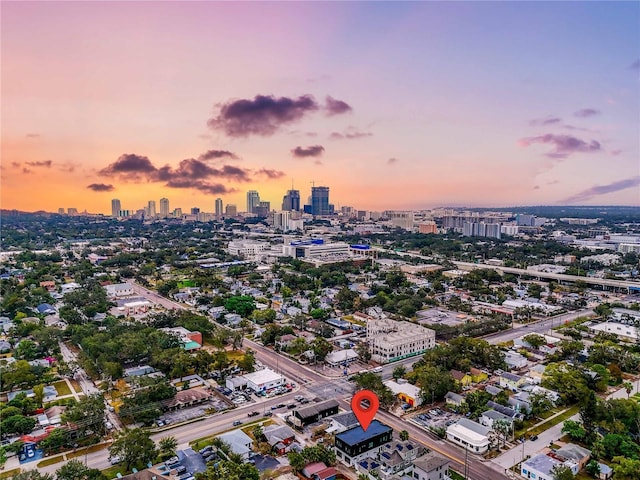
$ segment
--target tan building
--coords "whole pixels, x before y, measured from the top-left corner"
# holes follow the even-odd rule
[[[420,354],[435,346],[435,331],[410,322],[400,322],[388,319],[370,320],[367,324],[367,340],[373,361],[380,363],[388,363]]]

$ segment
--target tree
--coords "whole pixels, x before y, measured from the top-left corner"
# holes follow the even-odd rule
[[[571,439],[577,441],[583,441],[586,436],[586,431],[579,422],[571,420],[566,420],[562,428],[562,433],[568,434]]]
[[[324,361],[325,357],[333,350],[333,345],[324,338],[320,337],[316,337],[312,342],[311,347],[317,360]]]
[[[55,471],[57,480],[106,480],[106,479],[100,470],[89,468],[78,460],[72,459]]]
[[[3,420],[0,424],[1,429],[4,434],[16,434],[21,435],[30,433],[33,429],[35,427],[36,421],[33,417],[26,417],[22,415],[14,415]]]
[[[253,321],[259,324],[273,323],[275,321],[277,314],[275,310],[267,308],[269,309],[257,310],[253,311],[252,316]]]
[[[595,478],[598,478],[600,473],[600,468],[599,464],[596,460],[592,460],[586,465],[585,469],[588,474]]]
[[[633,386],[631,382],[625,381],[622,386],[625,390],[627,394],[628,400],[630,396],[630,394],[633,390]]]
[[[252,296],[244,295],[234,296],[230,297],[226,300],[224,304],[225,308],[229,311],[240,315],[246,318],[250,316],[255,309],[255,301]]]
[[[392,391],[384,384],[382,378],[374,372],[363,372],[355,375],[353,378],[354,383],[360,388],[357,389],[365,389],[373,391],[378,397],[381,407],[388,409],[396,402],[396,398]]]
[[[571,470],[568,466],[564,465],[557,465],[553,467],[551,472],[552,474],[553,480],[573,480],[575,477]]]
[[[46,473],[42,473],[35,469],[31,470],[27,470],[14,475],[11,477],[11,480],[55,480],[55,477],[53,475]]]
[[[250,373],[255,371],[255,356],[253,350],[247,349],[243,357],[236,362],[239,368],[246,372]]]
[[[534,350],[536,350],[541,346],[545,344],[546,342],[545,338],[541,335],[535,334],[527,334],[523,339],[526,343],[530,345]]]
[[[400,366],[395,367],[392,374],[392,379],[397,380],[401,378],[403,378],[406,373],[406,368],[402,365],[398,365]]]
[[[114,442],[109,448],[109,457],[119,457],[125,464],[126,470],[130,470],[133,466],[143,466],[154,460],[157,454],[155,444],[147,431],[140,428],[121,431]]]
[[[401,432],[400,430],[399,436],[402,441],[405,441],[409,439],[409,434],[407,430],[402,430]]]
[[[215,463],[213,466],[209,466],[206,471],[198,473],[195,475],[196,480],[260,480],[260,473],[254,465],[242,463],[241,462],[237,463],[229,460],[223,460]]]
[[[499,436],[503,441],[503,446],[505,445],[512,427],[512,423],[505,419],[498,419],[493,422],[493,429]]]
[[[612,461],[615,474],[614,476],[614,480],[640,480],[640,459],[635,459],[627,458],[623,456],[615,456]]]
[[[363,363],[368,363],[370,360],[372,355],[371,354],[368,344],[366,342],[362,342],[356,346],[356,352]]]
[[[175,455],[178,444],[178,442],[176,438],[172,436],[167,436],[169,437],[164,437],[160,439],[158,444],[160,456],[163,458],[169,458]]]

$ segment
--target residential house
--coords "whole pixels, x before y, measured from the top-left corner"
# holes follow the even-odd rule
[[[276,339],[275,343],[275,347],[282,349],[285,349],[290,347],[292,342],[297,338],[295,335],[290,334],[286,334]]]
[[[51,305],[47,303],[41,303],[43,304],[39,304],[36,308],[39,314],[48,315],[53,315],[57,314],[57,312],[56,308]]]
[[[570,460],[578,464],[579,469],[583,469],[591,458],[591,451],[585,448],[575,444],[571,443],[567,443],[562,447],[558,449],[554,452],[556,456],[562,459],[566,460]]]
[[[448,477],[448,473],[450,466],[450,460],[435,453],[436,452],[431,452],[414,460],[414,467],[413,478],[416,480],[444,480]]]
[[[473,383],[479,383],[484,381],[488,379],[488,374],[485,372],[479,369],[475,368],[471,368],[470,373],[472,380]]]
[[[56,290],[56,285],[55,281],[54,281],[48,280],[50,281],[40,281],[39,286],[44,288],[50,293]]]
[[[352,363],[358,360],[358,354],[352,349],[347,349],[343,350],[339,350],[330,352],[325,358],[325,363],[332,366],[336,366],[348,364]]]
[[[503,391],[504,390],[500,388],[493,385],[488,385],[485,387],[485,391],[494,397]]]
[[[133,286],[128,283],[122,283],[118,284],[106,285],[105,288],[108,297],[111,298],[130,296],[134,294]]]
[[[462,372],[457,370],[451,370],[450,372],[453,377],[456,381],[456,382],[462,386],[467,386],[471,385],[472,381],[473,381],[471,375]]]
[[[553,470],[556,466],[565,465],[569,467],[575,476],[579,471],[577,463],[569,461],[562,461],[551,456],[543,454],[538,454],[521,463],[520,469],[520,473],[523,477],[534,480],[553,480]]]
[[[231,451],[243,457],[243,459],[248,459],[253,446],[253,440],[240,429],[236,429],[219,435],[217,437],[229,445]]]
[[[165,403],[163,408],[167,410],[177,410],[177,409],[189,407],[209,401],[214,396],[211,392],[204,388],[199,387],[186,390],[179,390],[173,398],[166,403]]]
[[[302,469],[301,473],[304,478],[310,480],[335,480],[337,476],[337,470],[333,467],[327,467],[326,463],[320,462],[315,462],[307,465]]]
[[[493,401],[488,401],[486,405],[489,409],[495,410],[511,418],[518,419],[523,419],[524,415],[513,408],[504,406]]]
[[[529,361],[522,355],[516,352],[508,350],[510,351],[505,352],[505,362],[510,369],[514,369],[518,370],[527,366]]]
[[[377,470],[378,473],[377,478],[384,480],[398,477],[412,470],[414,461],[418,458],[426,453],[426,449],[420,444],[409,440],[405,441],[395,440],[386,444],[375,456],[371,456],[367,459],[369,470]],[[360,461],[356,467],[359,471],[362,465]],[[379,466],[375,467],[376,463]]]
[[[398,379],[398,381],[388,380],[383,383],[403,402],[412,407],[419,407],[422,403],[422,398],[421,389],[418,387],[409,383],[404,379]]]
[[[508,389],[515,392],[521,386],[525,383],[524,377],[509,372],[505,372],[500,375],[499,383],[500,387]]]
[[[537,384],[541,384],[546,368],[546,366],[542,364],[538,364],[531,367],[527,375],[533,383]]]
[[[513,418],[509,416],[499,412],[495,410],[488,410],[483,412],[479,419],[479,423],[484,426],[492,430],[494,430],[493,426],[496,421],[503,421],[507,422],[511,426],[513,423]]]
[[[326,430],[327,433],[338,433],[347,430],[360,424],[353,412],[349,410],[349,412],[342,413],[335,415],[331,417],[331,424]]]
[[[354,466],[360,461],[368,457],[374,456],[382,449],[383,445],[391,441],[392,437],[393,429],[377,420],[373,420],[366,431],[359,425],[336,435],[335,440],[335,449],[338,460],[349,466]]]
[[[278,455],[284,455],[288,446],[295,440],[295,433],[291,428],[285,425],[270,425],[263,428],[263,435],[273,450]]]
[[[445,400],[447,405],[455,406],[459,406],[465,403],[465,398],[463,396],[453,392],[448,392],[445,396]]]

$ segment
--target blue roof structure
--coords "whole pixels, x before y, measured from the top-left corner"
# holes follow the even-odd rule
[[[365,432],[360,425],[349,430],[339,433],[335,438],[341,440],[346,444],[352,446],[381,434],[392,431],[392,428],[382,423],[377,420],[373,420]]]

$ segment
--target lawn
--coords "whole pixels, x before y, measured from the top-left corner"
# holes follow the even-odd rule
[[[566,420],[574,415],[579,412],[579,406],[575,406],[570,408],[561,414],[525,432],[530,435],[537,435],[558,424]],[[522,433],[519,434],[522,435]]]
[[[70,389],[66,381],[62,380],[53,384],[57,391],[59,396],[69,395],[73,393]]]
[[[83,393],[82,389],[80,385],[77,381],[73,380],[70,380],[70,382],[72,386],[76,393],[82,394]]]
[[[10,478],[20,473],[21,469],[22,468],[14,468],[16,469],[9,470],[5,472],[1,472],[0,475],[0,479]]]
[[[63,461],[65,459],[64,458],[63,454],[57,454],[59,455],[52,456],[44,459],[37,464],[38,469],[39,468],[55,464]]]
[[[83,448],[78,449],[74,452],[67,453],[67,459],[71,459],[77,457],[107,448],[109,446],[106,444],[98,444]]]

